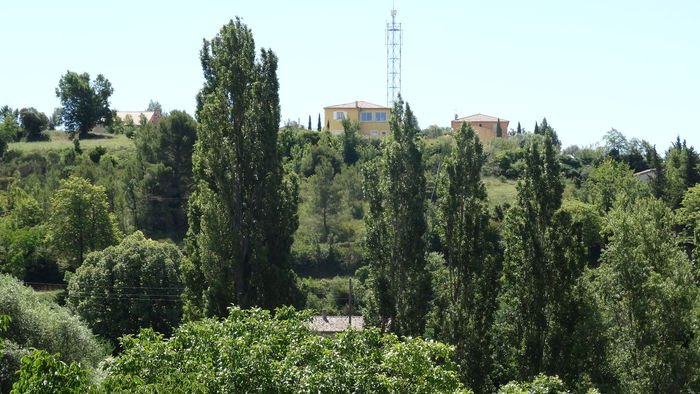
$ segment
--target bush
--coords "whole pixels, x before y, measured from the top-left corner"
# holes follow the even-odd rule
[[[90,159],[95,163],[99,163],[102,156],[107,152],[106,148],[100,145],[99,145],[95,147],[88,153]]]
[[[8,365],[19,365],[19,360],[27,354],[27,349],[34,348],[47,351],[52,354],[60,352],[60,360],[69,363],[75,361],[80,362],[88,366],[94,366],[108,354],[108,347],[101,341],[75,316],[66,309],[43,299],[30,288],[24,286],[16,279],[8,275],[0,274],[0,311],[11,318],[8,329],[5,334],[5,348],[0,370],[0,384],[4,392],[16,378],[15,371],[4,367]]]
[[[266,392],[421,392],[428,393],[457,392],[463,389],[457,377],[456,366],[451,360],[453,348],[441,343],[414,338],[400,339],[391,334],[385,335],[374,329],[346,332],[333,337],[322,337],[310,331],[305,322],[309,314],[295,312],[292,308],[279,309],[274,313],[258,309],[245,310],[233,307],[225,320],[208,319],[185,324],[176,330],[172,338],[164,342],[163,336],[149,329],[143,331],[137,336],[127,336],[121,340],[125,351],[107,364],[107,375],[103,389],[109,392]]]
[[[120,244],[89,255],[82,266],[69,276],[67,306],[78,313],[95,332],[115,342],[121,335],[137,333],[140,328],[149,327],[169,335],[180,320],[181,312],[181,297],[182,285],[179,279],[179,267],[183,255],[175,245],[146,239],[141,232],[136,232],[122,240]]]
[[[21,359],[22,364],[18,373],[20,378],[13,385],[12,393],[77,393],[82,392],[90,386],[89,371],[82,369],[79,363],[75,362],[68,364],[60,360],[58,354],[52,355],[40,350],[36,350]]]

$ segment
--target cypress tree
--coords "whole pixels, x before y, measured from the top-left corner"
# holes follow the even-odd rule
[[[296,178],[283,170],[277,147],[277,139],[280,117],[276,54],[263,48],[258,59],[255,55],[255,47],[251,30],[237,19],[223,26],[218,35],[210,41],[205,40],[201,54],[205,83],[197,97],[197,141],[193,157],[195,191],[190,198],[188,216],[190,228],[186,242],[188,258],[183,267],[185,290],[185,315],[191,318],[202,316],[226,316],[229,305],[236,304],[245,308],[253,306],[268,308],[294,303],[299,299],[295,276],[290,270],[288,257],[293,234],[298,224],[296,212],[298,190]]]
[[[308,130],[312,130],[311,114],[310,116],[309,114],[308,121]]]
[[[497,119],[497,125],[496,136],[497,138],[501,138],[503,137],[503,133],[502,128],[500,123],[500,119]]]
[[[363,170],[365,194],[370,207],[365,219],[367,231],[366,244],[366,257],[370,262],[371,282],[371,295],[366,316],[368,322],[400,335],[423,335],[430,291],[430,277],[426,269],[424,236],[426,231],[425,204],[426,183],[421,151],[418,144],[418,134],[420,130],[408,104],[395,103],[390,122],[391,134],[385,141],[382,156],[369,163]]]
[[[522,130],[520,122],[518,122],[516,134],[520,135],[521,133],[522,135]]]
[[[318,114],[317,131],[321,132],[320,131],[322,130],[322,126],[320,113]]]
[[[359,129],[359,123],[351,121],[348,119],[343,119],[342,123],[343,127],[343,137],[342,142],[343,144],[342,149],[343,149],[342,153],[344,164],[351,165],[359,160],[359,154],[356,149],[358,142],[357,132]]]
[[[541,134],[540,131],[539,127],[537,122],[536,121],[533,133],[536,134]]]

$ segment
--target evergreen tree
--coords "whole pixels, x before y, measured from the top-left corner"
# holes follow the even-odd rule
[[[523,133],[522,130],[520,122],[518,122],[516,134],[518,134],[519,135]]]
[[[665,173],[668,184],[667,201],[670,206],[675,209],[679,207],[685,191],[689,188],[700,182],[700,157],[692,146],[688,147],[685,140],[681,142],[679,137],[666,154],[665,165]]]
[[[329,235],[331,234],[329,220],[340,211],[341,195],[341,191],[338,186],[334,181],[335,173],[332,163],[326,157],[321,157],[318,164],[315,168],[315,174],[307,178],[307,187],[309,199],[309,204],[314,215],[318,215],[321,220],[321,242],[329,242]]]
[[[382,156],[369,163],[364,169],[365,196],[369,204],[369,211],[366,215],[366,256],[371,266],[371,290],[372,294],[367,313],[368,322],[401,335],[423,335],[430,290],[430,278],[425,266],[425,244],[424,237],[426,230],[425,207],[425,195],[426,185],[421,151],[418,145],[419,128],[410,107],[399,100],[394,106],[390,123],[392,135],[385,140]]]
[[[272,51],[263,49],[256,60],[252,31],[237,19],[223,26],[218,35],[210,41],[205,40],[201,55],[205,83],[197,98],[197,139],[193,159],[195,189],[189,201],[189,229],[186,244],[188,258],[183,267],[185,285],[185,315],[190,318],[201,316],[225,316],[231,303],[245,307],[256,306],[270,308],[283,304],[297,303],[300,298],[295,276],[289,268],[289,253],[293,234],[298,224],[296,213],[298,188],[296,178],[285,174],[277,147],[277,137],[280,119],[276,56]]]
[[[322,130],[322,126],[320,113],[318,114],[317,131],[321,132],[320,131]]]
[[[498,138],[502,138],[503,136],[503,131],[501,126],[500,119],[497,119],[497,123],[496,136]]]
[[[192,154],[196,137],[196,123],[192,117],[183,111],[174,111],[162,118],[157,125],[144,125],[134,137],[137,155],[134,165],[138,166],[140,177],[127,179],[126,182],[135,181],[139,184],[141,198],[133,200],[139,207],[138,211],[144,219],[138,228],[144,230],[148,236],[160,238],[170,238],[178,242],[182,240],[187,230],[186,202],[192,186]]]
[[[645,159],[648,164],[649,168],[655,170],[655,174],[651,179],[649,183],[652,194],[657,198],[665,199],[668,185],[667,186],[666,172],[664,166],[663,160],[656,150],[656,147],[643,140],[643,145],[645,153]]]
[[[533,133],[536,134],[541,134],[540,131],[539,127],[537,122],[536,121]]]
[[[448,309],[432,312],[444,315],[447,321],[439,338],[455,345],[465,384],[478,392],[484,392],[491,388],[488,380],[491,368],[490,330],[496,305],[499,271],[498,262],[494,257],[489,236],[489,216],[486,201],[486,191],[480,175],[485,159],[482,146],[470,123],[463,123],[455,135],[456,147],[446,165],[445,176],[440,189],[440,229],[445,247],[445,260],[449,274],[447,287]]]
[[[343,160],[346,165],[352,165],[359,160],[359,154],[357,150],[358,139],[357,132],[359,129],[359,123],[351,121],[347,119],[343,119],[342,123],[344,131],[343,132]]]

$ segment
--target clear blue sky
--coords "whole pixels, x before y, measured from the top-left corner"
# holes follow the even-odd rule
[[[436,1],[395,1],[404,31],[402,93],[415,111],[422,128],[432,124],[447,126],[456,113],[460,116],[483,113],[510,120],[513,128],[519,120],[528,130],[545,115],[565,144],[589,145],[597,142],[613,126],[627,136],[647,139],[663,152],[678,135],[700,148],[700,128],[697,121],[700,103],[700,0],[599,0],[577,1],[548,0]],[[122,110],[144,110],[151,98],[160,102],[166,111],[181,109],[193,114],[196,94],[202,83],[199,53],[203,38],[211,39],[228,20],[239,15],[253,32],[257,45],[272,49],[278,54],[282,121],[312,118],[314,126],[323,106],[361,100],[386,104],[386,53],[384,31],[393,1],[334,1],[120,1],[65,1],[12,1],[3,5],[0,29],[3,56],[0,61],[0,104],[18,108],[32,106],[49,114],[59,103],[53,91],[65,70],[105,75],[114,85],[111,107]]]

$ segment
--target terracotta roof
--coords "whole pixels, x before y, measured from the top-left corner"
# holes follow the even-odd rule
[[[127,117],[131,117],[135,125],[139,125],[140,121],[140,117],[143,113],[148,123],[152,119],[155,113],[154,111],[117,111],[117,115],[123,122],[127,122]]]
[[[324,107],[324,109],[343,109],[348,108],[355,109],[353,108],[368,109],[388,109],[390,108],[380,105],[371,103],[364,101],[356,101],[348,103]]]
[[[468,122],[474,123],[475,122],[496,122],[500,119],[501,122],[508,122],[508,120],[503,119],[490,116],[479,113],[474,115],[469,116],[457,119],[455,120],[457,121]]]
[[[348,316],[313,316],[311,321],[309,324],[310,329],[322,333],[336,333],[344,331],[350,328],[358,330],[364,327],[363,316],[352,316],[352,326],[350,327]]]

